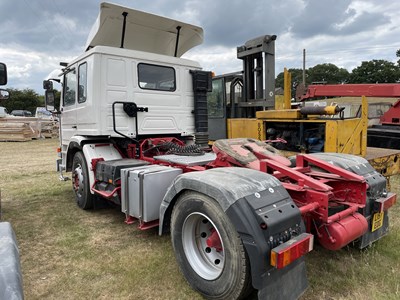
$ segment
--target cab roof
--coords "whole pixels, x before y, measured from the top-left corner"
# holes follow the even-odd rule
[[[121,42],[123,29],[124,13],[126,16],[126,24],[123,48],[148,52],[165,55],[174,56],[178,32],[180,26],[179,41],[176,51],[176,56],[181,57],[184,53],[203,42],[203,28],[175,20],[109,3],[104,2],[100,4],[100,12],[97,19],[90,32],[85,47],[86,51],[95,46],[102,46],[121,47]]]

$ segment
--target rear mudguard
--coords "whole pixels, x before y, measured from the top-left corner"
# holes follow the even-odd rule
[[[258,290],[260,299],[294,299],[300,296],[308,286],[307,282],[304,258],[299,259],[282,269],[276,269],[270,265],[270,251],[276,246],[305,231],[300,212],[287,192],[276,178],[271,175],[255,170],[243,168],[218,168],[200,172],[191,172],[178,176],[164,197],[160,210],[160,235],[169,230],[169,225],[172,209],[179,194],[185,190],[191,190],[207,195],[216,200],[228,216],[240,235],[249,258],[250,262],[253,287]]]
[[[368,229],[366,233],[362,235],[357,244],[360,249],[365,248],[375,241],[381,238],[388,233],[389,227],[389,218],[387,213],[385,213],[382,227],[373,232],[371,231],[372,225],[372,217],[374,213],[374,202],[381,197],[383,197],[386,192],[386,178],[375,170],[368,162],[366,159],[354,155],[334,153],[315,153],[309,155],[313,156],[349,171],[364,177],[368,185],[366,204],[365,208],[359,211],[367,220],[368,224]]]
[[[20,268],[20,264],[19,255],[17,244],[14,232],[9,222],[0,222],[0,299],[12,299],[16,300],[23,299],[22,276]]]

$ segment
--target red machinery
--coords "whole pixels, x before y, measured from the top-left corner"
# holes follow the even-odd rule
[[[328,97],[351,96],[381,97],[400,97],[400,84],[349,84],[331,85],[309,85],[306,90],[304,94],[300,96],[300,100],[304,100],[316,97]]]
[[[382,115],[381,120],[381,124],[384,125],[400,125],[400,100],[398,100],[389,110]]]
[[[352,96],[380,97],[387,98],[393,98],[400,97],[400,84],[396,83],[392,84],[352,84],[330,85],[309,85],[304,93],[300,93],[298,97],[301,101],[317,97],[329,97]],[[380,125],[374,125],[368,129],[367,139],[368,137],[367,145],[371,147],[395,149],[400,149],[400,100],[398,100],[392,107],[381,116],[380,121]]]

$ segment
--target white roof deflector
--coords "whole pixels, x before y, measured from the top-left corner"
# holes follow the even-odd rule
[[[103,2],[100,6],[100,12],[98,17],[90,32],[85,47],[86,51],[91,48],[98,45],[115,47],[121,47],[121,41],[123,32],[124,14],[126,15],[126,24],[123,44],[123,48],[148,52],[172,56],[175,56],[175,48],[176,46],[178,28],[180,25],[178,47],[176,52],[176,56],[180,57],[187,51],[203,42],[203,29],[200,27],[181,22],[171,19],[139,11],[109,3]]]

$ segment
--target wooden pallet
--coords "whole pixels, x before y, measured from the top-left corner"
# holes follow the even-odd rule
[[[0,118],[0,141],[28,141],[33,139],[48,138],[54,138],[58,137],[58,123],[54,121],[50,120],[44,120],[39,118],[31,117],[13,117],[11,116],[9,117]]]

